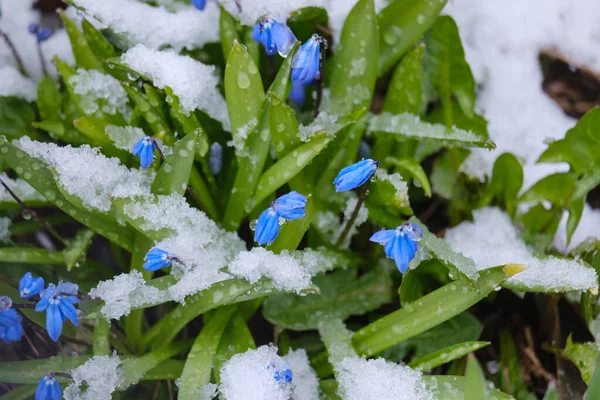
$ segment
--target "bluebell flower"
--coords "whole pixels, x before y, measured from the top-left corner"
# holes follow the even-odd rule
[[[213,175],[218,175],[222,168],[222,154],[223,150],[221,144],[215,141],[210,147],[209,158],[209,168]]]
[[[418,247],[417,242],[423,238],[423,230],[419,225],[406,223],[394,229],[388,230],[384,230],[377,232],[370,237],[370,241],[384,245],[384,251],[387,257],[394,260],[400,272],[404,274],[407,271],[409,262],[414,258]]]
[[[206,4],[206,0],[192,0],[192,3],[195,8],[199,10],[204,10]]]
[[[156,144],[154,138],[147,136],[138,141],[134,146],[132,153],[140,157],[140,164],[141,168],[146,168],[151,165],[154,159],[154,152]]]
[[[288,368],[282,371],[275,371],[274,375],[274,379],[278,382],[283,382],[288,383],[292,382],[293,374],[291,369]]]
[[[31,273],[27,272],[21,279],[19,285],[20,298],[27,300],[40,293],[44,286],[44,278],[40,277],[34,279]]]
[[[341,192],[350,190],[360,186],[369,180],[379,166],[379,162],[369,159],[364,159],[356,163],[342,169],[334,180],[333,182],[337,192]]]
[[[303,44],[295,55],[292,64],[291,76],[292,84],[292,90],[289,95],[297,104],[302,105],[304,102],[304,87],[311,85],[316,81],[320,79],[320,68],[321,44],[326,45],[326,40],[315,33],[310,39]]]
[[[62,400],[62,389],[60,385],[57,381],[53,373],[44,376],[40,381],[37,387],[35,395],[35,400]]]
[[[28,29],[31,34],[35,34],[38,41],[38,42],[42,42],[48,39],[53,33],[52,29],[51,29],[47,27],[40,27],[39,24],[35,23],[31,23],[28,27]]]
[[[269,208],[262,212],[257,221],[254,239],[259,245],[268,244],[273,242],[279,234],[279,218],[292,220],[304,217],[305,213],[305,208],[307,201],[306,197],[294,191],[281,196],[272,203]]]
[[[10,308],[0,312],[0,339],[6,343],[9,344],[14,341],[18,341],[21,340],[23,332],[21,321],[21,317],[14,308]]]
[[[145,263],[143,264],[143,268],[149,271],[156,271],[160,269],[170,267],[175,257],[171,256],[168,252],[156,247],[154,247],[147,253],[144,259]]]
[[[73,290],[77,285],[72,284],[55,286],[54,284],[50,284],[40,295],[41,299],[34,308],[38,312],[46,311],[46,328],[52,340],[57,341],[62,331],[63,323],[68,319],[76,326],[78,326],[77,312],[74,306],[79,301],[76,295],[73,294]],[[59,291],[60,287],[68,290],[64,293]]]
[[[292,48],[297,41],[297,39],[289,27],[271,18],[261,18],[259,22],[253,28],[252,36],[254,40],[262,43],[265,48],[267,54],[271,56],[278,52],[283,58],[287,57]]]

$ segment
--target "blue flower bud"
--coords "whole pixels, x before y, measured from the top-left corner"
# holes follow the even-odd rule
[[[206,0],[192,0],[192,3],[195,8],[199,10],[204,10],[204,9],[206,5]]]
[[[147,253],[144,259],[145,263],[143,264],[143,268],[149,271],[156,271],[160,269],[170,267],[174,258],[173,256],[169,255],[169,253],[159,248],[154,247]]]
[[[209,158],[209,168],[213,175],[218,175],[222,168],[222,154],[223,150],[221,144],[215,141],[210,147]]]
[[[291,78],[293,86],[290,96],[297,104],[302,105],[304,101],[304,87],[311,85],[316,81],[320,79],[320,70],[321,44],[326,45],[326,40],[315,33],[306,43],[304,43],[295,55],[292,63]]]
[[[409,262],[414,258],[418,247],[417,242],[423,238],[423,230],[419,225],[407,223],[394,229],[388,230],[384,230],[377,232],[370,237],[370,241],[382,244],[387,258],[394,259],[398,269],[403,274],[407,271]]]
[[[62,400],[62,389],[60,385],[57,381],[53,373],[44,376],[40,381],[37,387],[35,395],[35,400]]]
[[[360,186],[369,180],[378,168],[379,162],[369,159],[364,159],[356,163],[342,169],[334,180],[334,184],[337,192],[341,192],[350,190]]]
[[[58,287],[67,288],[67,293],[61,293],[54,284],[49,284],[47,288],[40,294],[41,299],[36,305],[35,310],[38,312],[46,311],[46,328],[51,339],[57,341],[62,331],[64,320],[69,319],[76,326],[78,326],[77,312],[73,304],[78,303],[78,299],[73,293],[74,284],[66,283],[61,283]]]
[[[12,308],[8,309],[0,312],[0,340],[1,340],[8,344],[12,342],[21,340],[23,332],[20,315]]]
[[[305,213],[305,208],[307,200],[306,197],[294,191],[282,196],[281,196],[272,203],[271,206],[261,213],[257,221],[254,239],[259,245],[270,244],[275,240],[279,233],[279,218],[292,220],[304,217]]]
[[[133,155],[137,155],[140,159],[140,164],[141,168],[146,168],[151,165],[154,159],[155,140],[151,137],[147,136],[138,141],[134,146],[132,151]]]
[[[294,45],[297,41],[297,39],[291,30],[287,25],[282,24],[271,18],[261,18],[259,22],[253,28],[252,36],[254,40],[262,43],[265,48],[267,54],[271,56],[278,52],[284,59],[288,55]]]
[[[39,24],[35,23],[30,23],[28,27],[28,30],[31,34],[35,34],[38,41],[38,42],[42,42],[46,40],[53,34],[53,30],[47,27],[40,27]]]
[[[20,298],[27,300],[36,295],[39,294],[44,287],[44,278],[40,277],[34,279],[31,273],[27,272],[21,279],[19,285]]]

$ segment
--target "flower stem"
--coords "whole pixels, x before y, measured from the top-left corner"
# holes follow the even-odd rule
[[[13,303],[12,306],[12,308],[19,309],[26,309],[24,308],[30,309],[35,308],[36,304],[34,303]]]
[[[7,34],[0,30],[0,36],[3,38],[7,45],[10,49],[17,63],[19,71],[23,74],[23,75],[28,76],[27,72],[24,67],[22,60],[17,51],[13,43]]]
[[[66,247],[69,245],[68,241],[63,238],[53,227],[44,220],[32,209],[25,204],[7,185],[1,178],[0,183],[15,200],[26,212],[53,236]]]
[[[48,75],[48,72],[46,66],[45,59],[41,46],[41,42],[38,40],[36,44],[37,50],[41,64],[43,75]]]
[[[338,238],[336,242],[335,247],[340,247],[343,243],[345,238],[349,232],[357,217],[361,207],[365,200],[368,188],[370,181],[367,181],[363,186],[360,191],[358,199],[354,209],[344,228],[344,229]]]

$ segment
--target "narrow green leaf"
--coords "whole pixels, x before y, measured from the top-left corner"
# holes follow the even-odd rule
[[[63,250],[62,253],[68,272],[74,267],[78,267],[86,257],[87,250],[91,243],[94,235],[94,231],[87,229],[83,229],[78,231],[76,235],[69,243],[68,247]]]
[[[409,367],[426,371],[430,370],[439,366],[460,358],[468,354],[484,347],[488,346],[491,342],[472,341],[474,342],[466,342],[453,345],[434,352],[422,357],[412,360],[408,365]]]
[[[515,396],[518,400],[535,400],[538,398],[527,390],[527,384],[521,366],[521,361],[516,346],[509,328],[505,328],[500,331],[499,337],[500,341],[500,352],[501,370],[504,373],[498,374],[500,381],[500,388],[505,392]]]
[[[466,400],[464,389],[465,387],[466,378],[461,376],[443,375],[444,376],[424,375],[423,377],[426,387],[434,393],[434,398],[446,400]],[[486,385],[484,391],[483,396],[478,399],[491,400],[514,400],[513,397],[501,392]]]
[[[0,262],[13,263],[38,264],[59,265],[64,263],[61,251],[41,249],[26,247],[5,247],[0,249]]]
[[[132,101],[138,108],[150,128],[155,135],[163,134],[170,138],[171,134],[171,130],[165,118],[156,108],[152,106],[148,98],[139,91],[128,85],[122,85],[122,86]]]
[[[307,330],[316,329],[322,320],[339,318],[343,320],[352,315],[360,315],[378,308],[391,300],[391,281],[388,275],[380,269],[376,269],[356,279],[356,269],[338,270],[331,274],[316,276],[312,281],[321,289],[319,294],[303,296],[291,294],[283,294],[269,297],[265,301],[263,307],[263,314],[269,321],[275,325],[294,330]]]
[[[225,60],[227,60],[235,43],[240,41],[237,30],[237,23],[235,19],[220,5],[220,17],[219,24],[220,40],[223,56]]]
[[[448,0],[396,0],[391,2],[379,13],[380,39],[380,54],[378,66],[378,75],[382,77],[413,45],[430,26],[434,22],[445,5]]]
[[[417,46],[404,57],[396,68],[389,85],[384,105],[382,111],[394,114],[400,114],[406,112],[418,115],[421,109],[422,93],[422,77],[421,62],[423,55],[425,46],[422,44]]]
[[[576,185],[576,177],[570,173],[556,173],[545,177],[537,182],[523,194],[519,200],[519,202],[540,202],[544,200],[548,200],[556,206],[563,208],[567,208],[572,198]]]
[[[210,382],[214,359],[222,334],[232,315],[236,311],[236,307],[225,307],[217,310],[215,314],[206,324],[196,339],[188,355],[181,378],[181,383],[179,386],[179,394],[178,398],[184,400],[190,400],[198,398],[198,389]]]
[[[94,329],[93,344],[93,352],[94,356],[111,355],[109,338],[110,332],[110,325],[108,321],[103,318],[97,319],[97,323]]]
[[[370,356],[427,330],[449,319],[467,309],[484,298],[508,278],[525,269],[525,266],[514,265],[499,266],[479,272],[479,278],[476,283],[479,290],[474,289],[466,282],[461,280],[450,283],[423,297],[417,302],[393,312],[366,326],[356,332],[353,338],[354,346],[358,353]]]
[[[120,368],[122,372],[121,379],[121,387],[125,387],[137,383],[145,374],[172,357],[180,353],[189,347],[192,341],[183,341],[185,342],[170,343],[156,350],[154,350],[140,357],[122,357],[123,362]]]
[[[277,158],[281,159],[302,143],[298,135],[299,129],[299,125],[294,112],[292,108],[282,101],[276,102],[271,101],[270,118],[270,131],[274,147],[277,154]],[[266,95],[273,98],[277,97],[272,93]]]
[[[61,116],[61,96],[59,90],[59,86],[52,76],[46,75],[39,81],[37,92],[37,104],[41,119],[44,120],[59,120]]]
[[[583,379],[586,383],[591,385],[596,366],[596,361],[600,356],[600,351],[597,346],[597,344],[592,342],[580,343],[574,343],[570,334],[567,339],[563,355],[565,357],[572,361],[576,365],[580,372]]]
[[[8,362],[4,362],[0,363],[0,381],[8,383],[37,384],[42,377],[52,372],[66,373],[86,362],[91,357],[87,355],[77,355],[79,356],[58,357],[54,357],[43,359]]]
[[[110,58],[117,57],[117,53],[113,47],[104,37],[85,17],[81,22],[83,34],[91,51],[97,60],[101,63]]]
[[[320,322],[318,328],[319,334],[326,347],[330,364],[334,365],[342,361],[347,357],[356,357],[356,354],[351,344],[353,332],[347,329],[345,324],[341,319],[324,317]]]
[[[464,384],[464,400],[480,400],[485,399],[486,386],[487,386],[484,374],[478,362],[472,354],[468,359],[465,375]]]
[[[34,395],[37,389],[37,385],[23,385],[19,387],[14,389],[9,392],[1,396],[0,395],[0,400],[22,400],[31,399]]]
[[[586,390],[583,400],[594,400],[600,398],[600,355],[597,359],[595,368],[587,390]]]
[[[329,70],[330,110],[335,113],[346,114],[363,107],[369,107],[372,98],[377,76],[377,66],[379,54],[379,47],[377,17],[373,0],[359,0],[351,10],[345,21],[341,36],[340,42],[337,46],[335,54],[331,61]]]
[[[581,197],[572,201],[568,208],[569,214],[566,226],[566,230],[567,244],[569,243],[577,227],[582,216],[585,204],[585,198]]]
[[[221,366],[235,354],[242,353],[250,349],[255,349],[256,347],[254,340],[246,322],[239,311],[232,316],[222,336],[216,353],[213,362],[213,371],[216,381],[219,381]]]
[[[190,176],[191,170],[194,164],[194,157],[198,135],[197,131],[188,134],[180,140],[177,143],[173,149],[173,153],[167,156],[160,169],[152,185],[151,192],[158,195],[163,194],[167,195],[172,193],[176,193],[183,195],[186,191]]]
[[[0,96],[0,134],[8,136],[10,138],[18,138],[24,135],[31,136],[35,134],[35,130],[32,125],[36,118],[36,113],[32,103],[27,102],[26,100],[15,96],[8,97]]]
[[[95,69],[103,72],[103,67],[94,54],[87,41],[83,33],[79,31],[75,23],[61,10],[59,14],[62,20],[70,40],[76,64],[79,68],[90,69]]]
[[[510,153],[504,153],[497,158],[494,166],[490,186],[490,190],[493,194],[507,210],[512,216],[515,212],[517,198],[523,182],[523,171],[520,163],[516,157]]]
[[[410,176],[418,181],[426,196],[429,197],[432,195],[431,188],[427,175],[421,166],[416,160],[409,158],[398,159],[389,157],[384,160],[385,164],[395,166],[402,176],[405,177]]]

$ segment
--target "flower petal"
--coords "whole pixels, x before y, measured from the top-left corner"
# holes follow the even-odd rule
[[[299,193],[293,191],[289,193],[281,196],[275,200],[275,208],[278,214],[282,217],[288,219],[296,219],[304,217],[305,213],[305,208],[307,201],[306,197]]]
[[[395,235],[395,229],[391,229],[389,230],[382,230],[375,233],[371,236],[369,240],[380,244],[385,244],[389,242],[394,239]]]
[[[257,223],[254,237],[254,241],[260,245],[272,243],[276,238],[279,233],[279,229],[280,229],[278,220],[279,216],[277,212],[270,207],[269,206],[259,217]]]
[[[297,104],[300,106],[304,105],[305,99],[305,87],[299,82],[294,82],[292,85],[292,89],[291,89],[289,97]]]
[[[46,310],[46,328],[51,339],[56,342],[60,336],[62,331],[63,319],[58,304],[50,304]]]
[[[273,21],[272,26],[272,36],[273,42],[278,53],[284,58],[288,55],[292,48],[298,40],[297,39],[289,27],[276,21]]]
[[[76,310],[74,306],[70,302],[62,301],[63,300],[59,301],[59,308],[64,317],[68,318],[73,324],[73,325],[78,326],[78,319]]]
[[[336,192],[341,192],[350,190],[360,186],[370,179],[377,169],[378,163],[371,159],[365,159],[342,169],[334,180],[334,184],[336,188]]]

